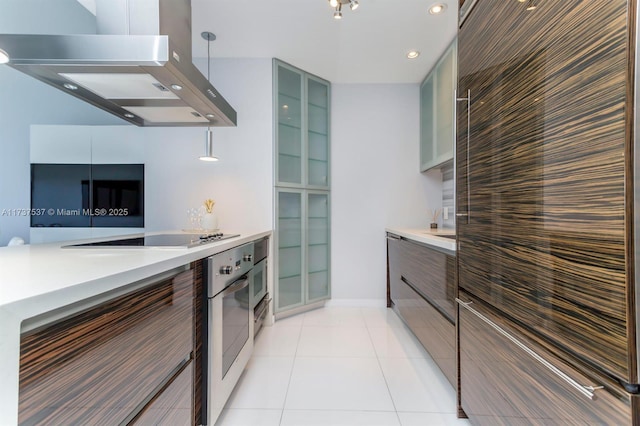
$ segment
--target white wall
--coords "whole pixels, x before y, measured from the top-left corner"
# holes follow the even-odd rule
[[[217,162],[204,162],[196,159],[204,153],[205,128],[144,128],[146,165],[146,227],[148,231],[185,228],[188,224],[186,210],[191,207],[199,207],[208,197],[216,201],[215,209],[218,213],[220,227],[225,231],[264,230],[272,228],[273,205],[272,200],[272,177],[273,173],[272,148],[272,72],[270,59],[231,59],[212,61],[211,81],[238,113],[237,127],[213,128],[214,140],[214,152],[221,160]],[[195,64],[206,72],[206,60]]]
[[[440,208],[442,190],[439,170],[424,174],[419,173],[419,88],[417,84],[395,85],[349,85],[333,84],[332,89],[332,139],[331,143],[332,181],[332,299],[377,299],[381,304],[386,298],[386,250],[385,227],[390,226],[427,228],[428,224],[427,208]]]

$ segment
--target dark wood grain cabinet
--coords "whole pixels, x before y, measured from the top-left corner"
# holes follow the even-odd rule
[[[197,263],[148,280],[143,283],[132,284],[134,290],[80,310],[60,320],[23,333],[21,340],[21,349],[19,401],[19,423],[27,425],[46,424],[119,424],[153,418],[152,424],[194,424],[200,420],[195,406],[198,386],[194,378],[200,365],[197,358],[198,340],[196,336],[197,293],[201,287],[201,270]]]
[[[456,388],[455,305],[455,256],[390,234],[387,239],[388,243],[388,280],[391,305],[429,353],[452,385]]]
[[[462,406],[474,424],[639,424],[637,398],[640,387],[640,373],[638,369],[637,280],[637,236],[633,235],[637,220],[637,186],[636,111],[637,2],[625,0],[546,0],[542,1],[466,0],[472,5],[458,32],[458,84],[456,160],[456,188],[458,284],[462,301],[474,301],[469,307],[489,319],[545,359],[552,369],[464,306],[459,307],[460,388]],[[553,368],[585,386],[601,385],[606,388],[585,394],[581,386],[569,386]]]
[[[587,375],[564,361],[538,339],[505,319],[480,300],[461,290],[460,298],[463,303],[460,308],[460,372],[462,407],[474,424],[481,425],[541,424],[548,425],[590,424],[611,425],[632,425],[631,406],[637,404],[636,397],[622,392],[618,385],[606,376],[594,373]],[[581,387],[594,395],[592,399],[575,386]],[[604,389],[589,390],[588,386],[605,386]]]

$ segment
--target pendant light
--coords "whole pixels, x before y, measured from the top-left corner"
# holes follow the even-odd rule
[[[206,132],[205,145],[205,151],[204,155],[199,157],[200,160],[213,162],[214,161],[218,161],[219,159],[213,155],[213,135],[209,125]],[[216,39],[215,34],[207,31],[201,33],[202,38],[207,40],[207,79],[210,83],[210,42]]]

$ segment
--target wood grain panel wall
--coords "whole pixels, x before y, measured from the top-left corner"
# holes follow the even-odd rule
[[[527,2],[495,0],[479,0],[459,32],[459,94],[471,89],[470,144],[467,150],[467,109],[461,102],[458,106],[457,170],[458,212],[470,212],[469,221],[459,220],[459,286],[498,308],[512,320],[553,341],[561,349],[623,381],[636,381],[627,334],[627,283],[625,251],[625,117],[627,56],[629,51],[626,0],[543,0],[534,11],[526,11]]]
[[[21,354],[19,398],[19,423],[27,425],[117,424],[130,418],[170,376],[176,367],[192,356],[193,342],[193,325],[194,275],[192,269],[90,309],[86,311],[23,335],[21,339]]]

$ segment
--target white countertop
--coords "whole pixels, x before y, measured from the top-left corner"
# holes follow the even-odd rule
[[[455,235],[455,231],[446,229],[442,230],[399,228],[390,227],[385,229],[388,232],[404,238],[428,245],[456,252],[456,242],[454,239],[444,238],[441,235]]]
[[[47,244],[0,247],[0,396],[0,425],[17,425],[19,354],[21,324],[24,320],[105,292],[117,289],[137,281],[212,255],[271,234],[269,230],[242,233],[241,236],[188,249],[182,248],[113,248],[61,249],[70,242]]]

